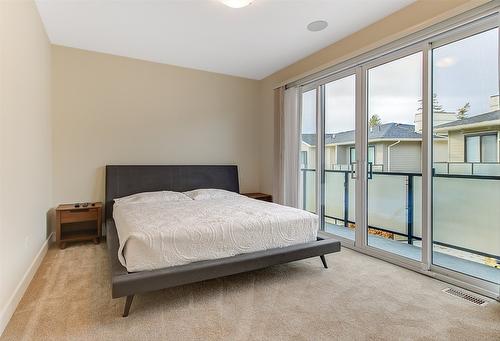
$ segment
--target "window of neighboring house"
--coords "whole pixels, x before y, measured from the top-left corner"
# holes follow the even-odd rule
[[[375,163],[375,146],[371,145],[369,146],[368,147],[368,162],[369,162],[373,164]],[[355,152],[355,147],[350,147],[350,162],[351,164],[356,161]]]
[[[300,160],[301,168],[307,168],[308,164],[308,162],[307,151],[301,151],[300,154]]]
[[[465,137],[465,162],[498,162],[497,156],[498,154],[497,136],[496,132],[491,134],[473,135]]]
[[[368,146],[368,162],[374,164],[375,162],[375,146]]]
[[[350,147],[350,163],[351,165],[354,161],[355,163],[355,147]]]

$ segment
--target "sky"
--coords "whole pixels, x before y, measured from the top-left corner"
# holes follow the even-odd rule
[[[433,50],[433,91],[445,111],[455,112],[469,101],[471,107],[467,115],[472,116],[490,111],[490,96],[498,94],[498,29],[494,29],[437,48]],[[368,116],[375,114],[380,116],[382,123],[398,122],[399,123],[414,124],[414,118],[420,106],[422,83],[422,52],[414,54],[368,70]],[[353,75],[327,84],[325,88],[325,127],[327,133],[335,133],[354,129],[355,101],[355,76]],[[315,133],[315,90],[303,94],[302,103],[302,124],[304,133]]]

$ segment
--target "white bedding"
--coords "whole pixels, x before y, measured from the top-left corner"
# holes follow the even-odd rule
[[[144,271],[185,264],[197,261],[221,258],[273,248],[283,247],[316,240],[318,228],[317,216],[305,211],[236,195],[231,197],[200,200],[164,201],[139,203],[125,203],[115,204],[113,212],[120,244],[119,259],[129,272]]]

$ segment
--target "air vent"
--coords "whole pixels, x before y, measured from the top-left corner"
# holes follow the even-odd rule
[[[487,301],[484,299],[470,294],[462,290],[451,288],[446,288],[442,290],[442,291],[450,295],[461,298],[470,302],[476,305],[483,306],[487,304]]]

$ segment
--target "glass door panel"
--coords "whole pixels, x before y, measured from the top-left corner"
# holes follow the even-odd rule
[[[324,124],[325,128],[324,137],[324,194],[325,198],[324,215],[324,230],[347,239],[355,240],[355,180],[351,178],[350,170],[355,160],[355,127],[356,105],[356,77],[354,74],[325,84],[325,101]]]
[[[317,131],[316,108],[316,88],[315,89],[302,93],[301,102],[301,135],[300,158],[300,187],[301,203],[302,209],[315,213],[317,212],[316,199],[316,167],[317,145],[318,140]]]
[[[422,152],[422,61],[422,52],[417,52],[367,69],[367,86],[368,92],[367,105],[368,139],[366,159],[368,166],[367,194],[368,233],[367,238],[368,245],[389,252],[421,262],[422,233],[421,222],[421,204],[422,182],[421,166]]]
[[[432,50],[433,94],[433,234],[433,264],[494,283],[500,283],[500,163],[498,130],[500,132],[498,60],[498,27],[472,36],[437,47]]]

